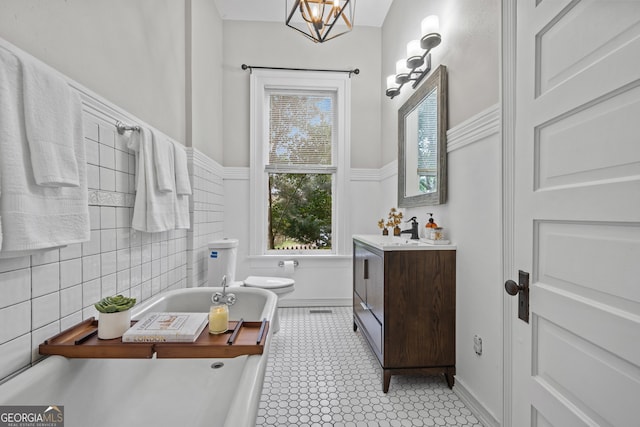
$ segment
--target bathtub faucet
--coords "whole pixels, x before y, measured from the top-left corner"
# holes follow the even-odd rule
[[[226,276],[227,275],[223,276],[221,285],[223,289],[222,293],[216,292],[212,297],[212,302],[217,303],[221,302],[229,305],[233,305],[236,301],[236,296],[232,293],[226,293]]]

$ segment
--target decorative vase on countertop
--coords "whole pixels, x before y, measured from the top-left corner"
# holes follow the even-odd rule
[[[401,234],[401,230],[399,226],[395,226],[393,230],[394,232],[394,236],[400,236]]]

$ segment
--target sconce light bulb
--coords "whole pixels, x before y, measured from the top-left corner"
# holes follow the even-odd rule
[[[421,48],[419,40],[411,40],[407,45],[407,57],[406,66],[410,69],[414,69],[421,66],[424,62],[422,57],[423,51]]]
[[[402,74],[406,74],[410,71],[407,67],[406,61],[405,59],[401,59],[396,62],[396,73],[397,75]]]
[[[398,84],[396,82],[396,76],[394,75],[388,75],[386,79],[386,86],[387,90],[393,89],[397,89],[398,88]]]
[[[405,83],[409,80],[410,74],[410,69],[407,68],[407,62],[405,59],[401,59],[396,62],[396,72],[395,81],[400,85]]]
[[[392,98],[399,94],[400,92],[400,88],[398,84],[396,82],[396,76],[394,75],[389,75],[386,79],[386,95]]]
[[[439,45],[441,41],[441,37],[439,27],[439,20],[438,16],[434,15],[430,15],[423,20],[421,24],[421,47],[426,50],[429,50]]]
[[[434,33],[439,33],[439,19],[437,15],[430,15],[423,19],[421,23],[421,35],[424,36]]]

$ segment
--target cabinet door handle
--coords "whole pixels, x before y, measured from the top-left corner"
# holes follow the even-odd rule
[[[361,301],[360,304],[363,308],[365,310],[369,310],[369,308],[366,303]]]
[[[369,279],[369,261],[368,259],[364,259],[364,279]]]

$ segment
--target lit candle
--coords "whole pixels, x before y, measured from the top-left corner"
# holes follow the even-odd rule
[[[228,328],[228,307],[225,303],[211,306],[209,316],[209,333],[214,334],[218,334],[226,332]]]

